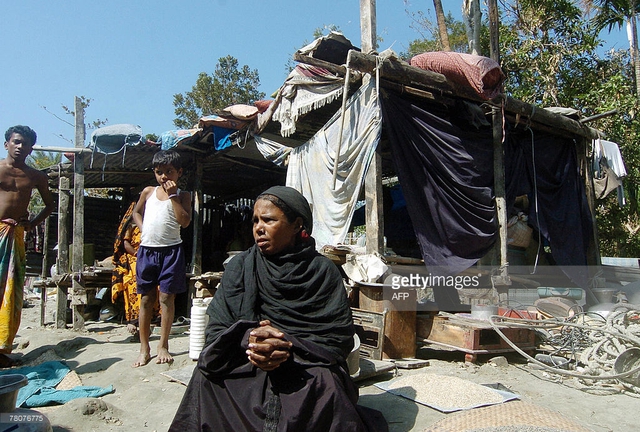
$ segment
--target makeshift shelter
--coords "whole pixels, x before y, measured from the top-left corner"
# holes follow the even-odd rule
[[[424,262],[429,269],[441,274],[456,274],[470,267],[492,250],[500,239],[499,228],[505,225],[506,217],[518,196],[529,195],[529,222],[551,246],[553,259],[574,284],[587,288],[589,283],[588,265],[599,264],[594,224],[591,174],[586,159],[588,143],[598,135],[596,131],[573,119],[517,101],[500,94],[502,75],[498,65],[486,58],[455,53],[427,53],[412,59],[412,66],[398,59],[389,51],[377,56],[362,54],[342,38],[331,35],[302,49],[295,58],[304,64],[292,73],[266,114],[272,113],[271,122],[259,118],[259,136],[274,130],[274,119],[281,122],[281,135],[296,139],[296,132],[318,111],[327,109],[317,95],[314,99],[305,94],[324,94],[329,102],[336,97],[324,89],[333,84],[336,76],[347,77],[344,89],[356,89],[360,84],[358,73],[373,74],[368,87],[374,86],[376,108],[382,112],[382,135],[376,150],[381,156],[383,177],[395,177],[399,180]],[[346,177],[353,169],[349,151],[369,130],[365,128],[350,136],[351,129],[361,125],[365,108],[348,109],[365,89],[357,90],[328,123],[340,123],[339,137],[322,144],[328,154],[317,152],[318,139],[327,139],[331,129],[323,129],[296,149],[305,148],[309,160],[333,158],[327,165],[337,165],[339,184],[334,189],[318,174],[304,176],[306,184],[294,179],[300,169],[295,150],[289,150],[288,184],[298,187],[313,203],[319,191],[332,191],[334,200],[321,200],[323,205],[314,205],[314,219],[324,221],[321,212],[338,214],[332,221],[335,227],[345,214],[325,207],[338,203],[347,208],[352,206],[341,187],[354,181]],[[312,112],[304,109],[293,111],[299,97],[322,107]],[[336,229],[332,240],[335,245],[344,241],[345,230]],[[300,120],[294,125],[282,119],[281,110]],[[504,198],[506,208],[496,208],[496,200]],[[366,148],[368,157],[375,145]],[[303,80],[299,76],[310,76],[314,78]],[[332,75],[323,82],[319,77]],[[314,85],[324,90],[314,92]]]
[[[242,209],[260,192],[275,184],[289,184],[299,189],[312,201],[320,247],[344,244],[355,219],[363,217],[355,210],[363,199],[365,174],[376,157],[382,170],[376,182],[396,185],[383,191],[388,194],[378,233],[403,231],[396,247],[394,235],[387,239],[409,259],[425,261],[423,267],[435,275],[456,275],[485,259],[503,272],[490,282],[509,284],[506,221],[517,196],[529,196],[529,223],[550,246],[553,259],[564,272],[566,282],[589,290],[591,277],[587,266],[600,264],[594,225],[592,181],[586,155],[588,144],[598,133],[576,120],[511,99],[500,93],[501,74],[482,61],[474,66],[458,58],[444,74],[410,65],[388,51],[379,55],[363,54],[341,35],[331,34],[300,50],[294,57],[300,62],[271,101],[259,101],[254,106],[238,105],[203,118],[194,129],[165,132],[158,143],[145,142],[136,126],[129,125],[132,132],[115,131],[122,145],[101,145],[99,129],[88,148],[74,155],[82,159],[84,187],[140,188],[155,182],[150,168],[152,156],[159,149],[174,148],[185,157],[184,189],[194,191],[194,219],[185,238],[191,262],[191,275],[220,270],[232,238],[223,237],[225,212],[233,202],[243,223]],[[62,180],[73,176],[70,164],[50,171],[51,183],[63,191]],[[475,77],[450,72],[460,61],[477,73]],[[382,194],[365,197],[369,207],[382,201]],[[490,73],[494,78],[491,86],[481,79]],[[443,66],[436,57],[420,60]],[[407,231],[415,237],[414,246],[408,245]]]

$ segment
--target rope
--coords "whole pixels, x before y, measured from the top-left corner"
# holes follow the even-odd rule
[[[533,175],[534,197],[534,204],[536,219],[536,223],[538,235],[538,243],[536,256],[533,269],[530,274],[536,274],[537,269],[539,261],[540,252],[542,243],[542,238],[540,226],[539,211],[538,189],[537,182],[537,175],[535,155],[535,139],[533,129],[529,128],[530,123],[527,127],[530,132],[531,136],[531,143],[532,161]],[[533,108],[535,112],[535,105]],[[531,116],[533,116],[533,111]]]
[[[640,373],[640,358],[631,370],[613,374],[615,362],[621,354],[630,348],[640,348],[640,306],[620,302],[605,318],[592,312],[577,313],[573,317],[566,319],[529,320],[495,315],[490,317],[489,321],[492,327],[507,344],[530,362],[547,371],[564,376],[577,378],[590,381],[608,381],[617,380]],[[526,353],[509,339],[500,328],[525,328],[537,330],[546,342],[557,345],[550,355],[569,353],[570,361],[577,366],[578,360],[585,365],[581,372],[575,372],[558,368],[567,367],[567,362],[554,367],[542,362]],[[631,385],[633,392],[640,392],[638,387]],[[629,382],[623,385],[630,386]]]

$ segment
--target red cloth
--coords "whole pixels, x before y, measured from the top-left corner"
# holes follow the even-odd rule
[[[254,105],[258,108],[258,112],[261,113],[265,112],[269,107],[273,101],[274,100],[259,100],[254,103]]]

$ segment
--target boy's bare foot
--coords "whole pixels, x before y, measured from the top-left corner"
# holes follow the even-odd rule
[[[168,364],[172,363],[174,359],[166,348],[159,347],[158,350],[158,354],[156,359],[156,363],[159,364]]]
[[[133,369],[148,364],[151,358],[149,353],[140,353],[138,358],[132,365]]]

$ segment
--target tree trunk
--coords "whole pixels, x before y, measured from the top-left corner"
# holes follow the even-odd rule
[[[481,12],[479,0],[463,0],[463,17],[467,33],[470,53],[476,55],[480,55],[480,42],[481,20]]]
[[[633,7],[629,21],[631,28],[631,59],[633,63],[635,75],[636,85],[636,97],[640,100],[640,58],[638,48],[638,39],[636,18],[635,9],[635,1]]]
[[[441,0],[433,0],[439,32],[440,40],[442,47],[444,51],[451,51],[445,19],[445,15],[443,9]]]

